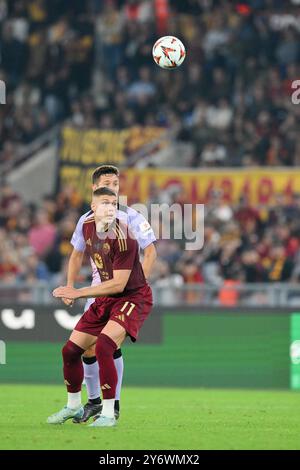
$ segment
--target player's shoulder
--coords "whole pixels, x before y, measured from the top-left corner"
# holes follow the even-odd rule
[[[127,234],[130,230],[130,229],[129,225],[125,222],[119,219],[117,219],[116,222],[116,227],[118,231],[119,231],[121,235],[123,234]]]
[[[118,211],[119,215],[127,214],[130,208],[129,206],[118,203]]]
[[[117,249],[118,247],[120,251],[125,251],[129,248],[130,248],[138,242],[136,240],[128,225],[119,219],[117,219],[116,222],[113,227],[114,239]]]
[[[141,214],[137,210],[129,206],[128,206],[120,204],[118,206],[118,218],[121,220],[126,220],[126,218],[131,217],[136,217],[134,216]]]
[[[144,218],[143,214],[137,210],[131,207],[128,207],[128,217],[131,219],[138,218],[136,217],[141,218],[141,217]]]
[[[81,223],[81,224],[86,221],[85,220],[90,218],[90,217],[94,215],[93,210],[92,212],[91,210],[87,212],[80,216],[80,218],[78,220],[78,224]]]
[[[82,219],[82,223],[85,224],[90,223],[95,221],[94,213],[93,211],[89,211],[87,212],[82,216],[80,220]]]
[[[123,222],[124,222],[130,226],[134,226],[147,220],[142,213],[135,209],[131,207],[127,206],[119,205],[118,210],[119,208],[118,218]]]
[[[144,215],[140,212],[134,209],[127,206],[127,212],[119,212],[118,217],[121,221],[126,223],[141,247],[144,248],[149,244],[148,240],[151,239],[151,243],[155,242],[156,240],[153,230],[150,224]],[[147,240],[147,243],[145,246],[144,240]]]

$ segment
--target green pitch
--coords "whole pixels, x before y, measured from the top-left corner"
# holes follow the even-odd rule
[[[175,449],[300,449],[300,394],[291,392],[263,391],[219,390],[156,388],[124,388],[122,399],[122,415],[116,428],[100,429],[89,428],[85,425],[74,425],[69,421],[63,425],[55,426],[47,425],[45,421],[48,415],[58,410],[64,403],[64,386],[30,385],[0,385],[0,396],[1,409],[0,418],[0,449],[129,449]]]

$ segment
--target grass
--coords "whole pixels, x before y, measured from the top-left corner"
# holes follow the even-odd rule
[[[167,449],[177,450],[230,449],[300,449],[300,416],[299,393],[286,391],[261,391],[212,389],[138,388],[124,387],[121,405],[121,417],[116,428],[100,429],[89,428],[85,425],[74,425],[69,421],[63,425],[55,426],[47,425],[45,421],[48,416],[63,406],[65,397],[63,386],[49,385],[0,385],[0,396],[1,409],[0,418],[0,449],[86,449],[109,450],[116,449],[127,450],[140,449],[144,450]]]

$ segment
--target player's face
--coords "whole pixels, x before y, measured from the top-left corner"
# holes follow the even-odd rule
[[[114,221],[116,217],[117,207],[117,196],[110,196],[104,195],[102,196],[94,196],[92,202],[91,207],[95,214],[96,221],[100,221],[106,224],[110,224]]]
[[[118,195],[119,191],[119,177],[113,174],[104,174],[106,175],[101,175],[96,184],[93,185],[93,191],[100,188],[105,187],[109,188],[113,191]]]

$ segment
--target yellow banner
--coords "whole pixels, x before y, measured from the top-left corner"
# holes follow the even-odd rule
[[[191,203],[205,203],[213,190],[220,190],[225,200],[231,203],[237,202],[242,195],[248,196],[250,202],[255,205],[264,204],[268,205],[274,202],[276,195],[281,194],[286,196],[290,196],[294,193],[300,192],[300,169],[287,169],[283,168],[277,169],[252,169],[248,168],[238,170],[228,169],[187,171],[166,169],[164,170],[128,170],[122,173],[121,180],[121,194],[126,195],[131,203],[136,202],[145,202],[154,195],[156,188],[160,191],[169,188],[173,185],[181,187],[184,191],[184,196],[185,200]]]
[[[127,158],[144,147],[146,145],[161,138],[165,132],[163,128],[147,126],[143,127],[136,126],[122,131],[114,130],[99,130],[95,129],[87,130],[80,130],[67,126],[62,129],[61,138],[60,156],[59,167],[59,179],[60,185],[70,184],[78,189],[82,197],[86,200],[90,199],[91,178],[93,171],[102,164],[113,164],[121,167],[127,162]],[[162,149],[167,143],[166,139],[161,139],[154,150]]]
[[[273,203],[276,195],[281,194],[289,196],[300,191],[300,169],[296,168],[291,169],[283,168],[274,169],[264,168],[191,170],[169,169],[122,170],[122,166],[126,164],[128,157],[141,149],[147,144],[154,141],[159,142],[154,150],[164,147],[168,143],[166,139],[160,139],[166,130],[156,127],[136,127],[122,131],[110,130],[78,130],[71,127],[65,127],[62,132],[59,171],[59,180],[61,185],[70,184],[75,188],[86,202],[90,201],[92,172],[101,164],[114,164],[121,168],[121,194],[128,196],[128,203],[145,202],[152,198],[156,191],[160,191],[175,185],[183,189],[185,201],[192,203],[206,203],[212,191],[217,190],[221,191],[225,200],[231,203],[237,202],[242,195],[248,196],[250,202],[254,205]]]

